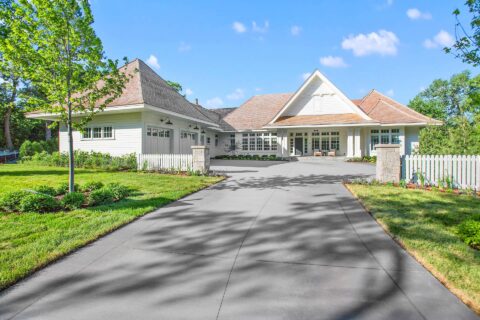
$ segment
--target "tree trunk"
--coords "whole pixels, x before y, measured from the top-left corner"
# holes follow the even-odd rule
[[[74,186],[74,151],[73,147],[72,122],[72,116],[71,105],[69,101],[68,110],[68,116],[67,127],[68,131],[69,147],[69,191],[70,193],[75,191]]]
[[[52,136],[52,132],[49,126],[51,123],[51,121],[45,121],[45,140],[47,141],[51,140]]]
[[[4,116],[4,133],[6,145],[6,148],[9,150],[13,150],[13,145],[10,128],[10,122],[12,110],[11,108],[7,108],[6,112]]]

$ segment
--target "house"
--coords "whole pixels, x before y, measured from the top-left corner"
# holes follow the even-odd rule
[[[192,145],[207,145],[212,156],[230,153],[242,154],[275,155],[282,157],[321,154],[332,154],[349,157],[359,157],[365,155],[375,155],[375,145],[381,143],[401,144],[401,154],[410,154],[417,148],[420,129],[428,125],[437,125],[441,122],[420,114],[375,90],[370,91],[363,99],[351,100],[317,70],[293,93],[255,95],[237,108],[210,109],[191,103],[169,86],[164,80],[142,61],[137,58],[121,69],[132,75],[122,95],[106,107],[104,111],[96,115],[83,133],[77,131],[73,133],[75,149],[90,151],[107,152],[113,155],[132,153],[154,154],[175,153],[190,153]],[[59,149],[63,152],[68,151],[68,140],[66,126],[61,126],[59,134]],[[33,111],[27,117],[36,119],[57,120],[56,115]],[[74,114],[78,119],[82,114]]]

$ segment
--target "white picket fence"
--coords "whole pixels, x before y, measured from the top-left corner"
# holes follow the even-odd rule
[[[420,183],[420,178],[422,175],[426,183],[438,186],[446,183],[447,179],[450,180],[455,188],[480,190],[480,155],[473,156],[439,155],[408,155],[403,158],[403,164],[402,177],[408,182],[410,181]]]
[[[171,170],[186,171],[191,170],[193,163],[193,158],[192,154],[137,154],[137,165],[139,170],[147,170],[151,171],[162,170]]]

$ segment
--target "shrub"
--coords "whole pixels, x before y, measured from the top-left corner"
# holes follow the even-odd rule
[[[27,196],[31,194],[25,191],[15,191],[4,194],[0,199],[0,209],[8,212],[19,211],[19,206],[22,199]]]
[[[56,189],[47,185],[39,185],[41,186],[34,187],[34,190],[39,193],[51,196],[56,196],[57,194],[57,193]]]
[[[61,203],[62,207],[66,208],[64,209],[72,210],[80,208],[85,201],[85,196],[83,193],[79,192],[71,192],[73,193],[68,193],[62,198]]]
[[[55,211],[59,209],[59,204],[57,200],[53,197],[48,195],[42,194],[29,194],[22,199],[19,204],[19,211],[24,212],[37,212],[42,213],[47,212],[51,212]]]
[[[56,194],[59,195],[65,194],[68,193],[69,189],[69,183],[67,182],[65,182],[61,184],[56,188]],[[80,190],[80,186],[78,184],[74,184],[74,189],[75,191],[79,191]]]
[[[106,186],[107,190],[108,189],[112,192],[114,199],[118,201],[119,200],[126,198],[130,193],[130,189],[127,187],[123,185],[116,183],[111,183]]]
[[[135,153],[117,157],[113,157],[108,153],[77,151],[75,153],[75,167],[80,168],[107,169],[105,170],[137,170],[137,159]],[[44,150],[39,151],[30,155],[32,151],[27,152],[29,155],[22,158],[23,162],[42,165],[51,166],[68,167],[68,153],[53,152],[50,154]]]
[[[91,192],[100,189],[104,186],[102,182],[98,181],[91,181],[89,182],[88,182],[84,185],[81,187],[81,191],[86,192]]]
[[[34,151],[32,147],[32,142],[28,140],[25,140],[22,144],[19,149],[19,156],[22,158],[26,157],[33,156],[35,152]]]
[[[460,224],[458,226],[457,232],[464,242],[468,245],[475,248],[480,248],[480,215],[478,220],[473,219],[469,219],[464,221]]]
[[[97,205],[106,204],[110,203],[114,201],[114,196],[113,191],[108,188],[105,187],[95,190],[90,193],[88,201],[89,205]]]

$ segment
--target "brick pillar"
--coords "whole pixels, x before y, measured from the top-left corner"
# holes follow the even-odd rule
[[[400,150],[400,144],[377,144],[375,147],[377,155],[376,172],[376,179],[381,182],[391,182],[398,183],[400,180],[401,167]]]
[[[210,161],[209,148],[206,146],[192,146],[193,163],[193,167],[192,168],[194,171],[207,172],[209,171],[210,165]]]

